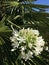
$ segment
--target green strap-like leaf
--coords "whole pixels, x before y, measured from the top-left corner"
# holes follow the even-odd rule
[[[30,6],[32,8],[49,8],[49,6],[48,5],[44,5],[32,4],[21,4],[25,7]]]
[[[3,45],[5,42],[1,36],[0,39],[0,45]]]

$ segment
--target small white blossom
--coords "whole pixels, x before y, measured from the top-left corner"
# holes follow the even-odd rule
[[[20,0],[16,0],[18,1]]]
[[[11,51],[15,51],[17,49],[11,49]]]
[[[34,54],[30,51],[28,51],[28,53],[26,55],[25,61],[26,61],[32,57],[34,57],[32,55]]]
[[[45,43],[43,39],[42,40],[42,36],[38,37],[37,40],[36,45],[43,46],[44,46]]]
[[[21,51],[24,51],[26,48],[26,46],[21,46]]]
[[[38,46],[39,47],[35,47],[34,53],[36,54],[34,55],[38,55],[42,53],[40,52],[43,51],[43,48]]]
[[[46,50],[49,50],[47,45]]]
[[[31,50],[32,46],[32,43],[28,43],[28,46]]]
[[[17,37],[18,36],[18,32],[19,31],[15,30],[13,31],[13,35]]]
[[[21,42],[25,43],[25,39],[24,38],[19,36],[20,37],[16,39],[20,42],[18,43],[23,43]]]
[[[45,50],[49,52],[49,47],[47,45],[45,49]]]
[[[37,30],[32,30],[33,33],[38,36],[39,35],[39,31]]]
[[[21,58],[25,59],[26,57],[26,56],[25,52],[21,51]]]
[[[19,47],[19,43],[17,42],[13,43],[12,44],[13,48],[18,48]]]

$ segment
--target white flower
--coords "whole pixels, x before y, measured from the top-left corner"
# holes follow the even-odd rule
[[[25,61],[26,61],[34,56],[32,56],[33,54],[33,52],[29,51],[28,52],[26,55]]]
[[[25,52],[21,51],[21,58],[24,59],[26,58],[26,56]]]
[[[32,51],[36,54],[34,55],[37,55],[41,54],[41,51],[43,51],[43,48],[38,46],[37,48],[36,46],[34,51]]]
[[[28,51],[28,55],[31,56],[33,55],[33,52],[32,51]]]
[[[38,37],[37,40],[36,45],[43,46],[44,46],[45,43],[43,39],[42,40],[42,36]]]
[[[28,43],[28,46],[31,50],[32,46],[32,43]]]
[[[18,50],[21,52],[20,55],[21,53],[20,58],[20,59],[24,59],[25,61],[29,60],[32,56],[33,58],[33,54],[37,56],[37,55],[42,54],[40,53],[44,50],[43,49],[45,42],[43,38],[41,37],[43,36],[39,36],[39,31],[38,30],[34,30],[29,28],[25,29],[24,28],[18,31],[17,30],[13,30],[13,35],[14,36],[10,37],[10,39],[12,43],[13,49],[11,49],[11,51],[15,51],[17,48],[21,50]]]
[[[19,35],[17,30],[14,30],[13,33],[13,35],[17,37]]]
[[[47,45],[46,50],[49,50]]]
[[[49,52],[49,47],[47,45],[45,49],[45,50]]]
[[[12,44],[13,48],[18,48],[19,47],[19,43],[17,42],[13,43]]]
[[[39,31],[37,30],[32,30],[33,33],[38,36],[39,35]]]
[[[26,46],[21,46],[21,51],[24,51],[26,48]]]
[[[19,36],[20,37],[16,39],[20,42],[18,43],[23,43],[21,42],[25,43],[25,39],[23,37]]]
[[[18,1],[20,0],[16,0]]]
[[[10,37],[10,40],[13,42],[15,39],[16,38]]]
[[[25,61],[26,61],[32,57],[33,57],[32,54],[33,56],[33,52],[29,51],[27,52],[29,53],[26,53],[22,51],[21,54],[21,58],[25,59]]]
[[[15,51],[17,49],[11,49],[11,51]]]

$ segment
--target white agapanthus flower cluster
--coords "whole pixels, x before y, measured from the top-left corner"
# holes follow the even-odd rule
[[[25,29],[24,28],[18,31],[16,30],[13,30],[13,36],[9,38],[11,39],[10,40],[12,41],[13,50],[12,48],[11,51],[15,51],[16,49],[20,49],[21,54],[20,52],[20,58],[25,60],[26,61],[32,57],[33,57],[33,53],[34,55],[38,55],[42,53],[40,52],[43,51],[43,47],[45,43],[42,37],[43,36],[39,36],[39,31],[38,30],[34,30],[29,28]]]

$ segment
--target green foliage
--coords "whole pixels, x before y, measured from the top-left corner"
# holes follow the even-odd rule
[[[12,32],[11,27],[11,25],[14,25],[12,26],[18,30],[24,27],[24,28],[28,28],[29,27],[34,29],[38,29],[40,33],[40,35],[42,35],[45,40],[45,41],[49,43],[49,13],[46,13],[45,9],[48,8],[49,8],[49,6],[45,5],[40,5],[31,3],[34,1],[37,1],[35,0],[21,0],[17,2],[17,0],[0,0],[0,16],[1,14],[0,19],[0,65],[24,65],[20,62],[21,60],[16,59],[18,58],[20,53],[16,50],[15,52],[11,52],[12,46],[11,47],[11,42],[9,38],[10,38]],[[32,58],[26,62],[23,60],[24,64],[25,65],[49,65],[49,52],[48,52],[44,50],[41,55],[40,55],[36,57],[34,55],[34,58]],[[35,10],[37,9],[40,11]],[[49,44],[46,45],[49,46]]]

